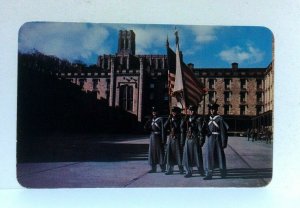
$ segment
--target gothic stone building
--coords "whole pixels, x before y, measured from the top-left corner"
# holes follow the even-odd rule
[[[169,110],[169,101],[167,75],[168,69],[173,64],[171,58],[166,55],[135,55],[135,33],[130,30],[119,31],[118,46],[117,54],[101,55],[98,58],[97,66],[94,70],[62,73],[56,73],[61,78],[67,79],[74,83],[81,86],[82,90],[95,93],[98,99],[102,99],[107,100],[108,105],[112,107],[121,108],[137,116],[138,121],[143,121],[146,115],[150,115],[150,110],[152,105],[159,106],[161,114],[167,115]],[[239,122],[238,118],[244,118],[248,126],[250,120],[273,110],[273,67],[272,63],[265,68],[239,68],[237,63],[233,63],[231,68],[194,68],[192,64],[188,64],[193,70],[195,74],[208,90],[208,93],[199,105],[199,113],[207,113],[206,105],[211,101],[217,100],[220,106],[219,113],[231,119],[235,118],[235,127]],[[272,121],[271,120],[264,124],[271,126]]]
[[[123,109],[137,116],[138,121],[142,121],[146,115],[150,115],[151,106],[155,105],[159,107],[161,114],[168,114],[168,93],[167,78],[168,60],[166,55],[135,55],[135,33],[131,30],[129,31],[119,31],[118,50],[116,54],[102,55],[98,57],[97,69],[89,71],[62,73],[58,73],[57,75],[81,86],[84,91],[94,92],[98,99],[103,99],[107,100],[109,106]]]

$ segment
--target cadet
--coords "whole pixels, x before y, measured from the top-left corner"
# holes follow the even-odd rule
[[[197,167],[200,175],[204,177],[203,160],[202,151],[202,147],[205,141],[205,139],[202,133],[202,127],[203,121],[201,117],[196,113],[196,107],[194,106],[190,106],[189,108],[189,112],[190,114],[182,124],[182,125],[186,126],[186,137],[183,154],[183,164],[187,172],[184,177],[188,178],[192,176],[193,169],[193,165]]]
[[[150,137],[149,150],[148,157],[148,161],[151,167],[151,169],[148,173],[152,173],[156,172],[157,168],[157,164],[159,164],[162,172],[165,172],[164,155],[164,142],[165,144],[164,137],[164,126],[163,119],[162,117],[158,117],[158,113],[156,108],[152,106],[152,118],[149,119],[146,123],[144,127],[146,130],[150,130],[151,132]]]
[[[167,170],[166,175],[174,174],[173,173],[174,165],[178,165],[180,174],[184,174],[182,163],[182,158],[180,150],[181,132],[181,125],[182,119],[180,113],[181,113],[181,109],[177,107],[173,107],[172,109],[172,113],[167,120],[164,125],[165,129],[169,131],[169,134],[167,138],[166,155],[166,160]]]
[[[216,166],[220,168],[221,175],[222,179],[226,177],[226,160],[224,150],[227,146],[228,137],[227,132],[228,127],[227,125],[221,116],[217,114],[218,109],[219,105],[215,103],[208,105],[210,111],[210,115],[208,123],[206,123],[206,133],[205,156],[205,167],[206,175],[203,180],[208,180],[212,179],[213,170]]]

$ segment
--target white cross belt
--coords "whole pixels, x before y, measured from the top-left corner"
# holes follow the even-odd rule
[[[210,120],[208,124],[209,126],[212,122],[214,125],[215,126],[218,128],[219,128],[218,124],[216,123],[215,119],[219,117],[219,115],[218,115],[214,117],[210,117]]]

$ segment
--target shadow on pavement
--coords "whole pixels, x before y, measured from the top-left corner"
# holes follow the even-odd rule
[[[141,160],[147,160],[148,144],[138,144],[116,143],[106,143],[84,142],[76,142],[64,142],[38,143],[39,142],[23,145],[18,151],[18,163],[24,163],[31,162],[29,163],[48,162],[79,162],[90,161],[111,162],[118,161]]]
[[[268,178],[272,178],[272,168],[259,168],[255,169],[247,168],[237,168],[235,169],[227,169],[227,174],[226,179],[251,179]],[[214,171],[214,175],[220,175],[220,171]]]

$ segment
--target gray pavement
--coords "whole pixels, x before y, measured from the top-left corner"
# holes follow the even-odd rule
[[[147,152],[141,151],[136,154],[126,155],[126,160],[100,161],[59,162],[33,163],[21,163],[17,164],[17,177],[21,185],[31,188],[78,188],[83,187],[87,188],[96,187],[261,187],[266,185],[271,181],[272,175],[272,144],[267,144],[260,141],[251,142],[244,137],[229,137],[228,147],[225,150],[227,161],[228,176],[224,179],[221,178],[218,170],[215,171],[212,180],[206,181],[198,174],[194,174],[192,178],[185,178],[175,170],[173,175],[166,175],[158,171],[157,173],[148,173],[149,167],[147,163]],[[110,139],[98,141],[94,138],[93,142],[97,141],[97,145],[111,143],[110,149],[115,145],[129,144],[136,145],[144,145],[148,144],[148,140],[146,136],[137,137],[111,141]]]

